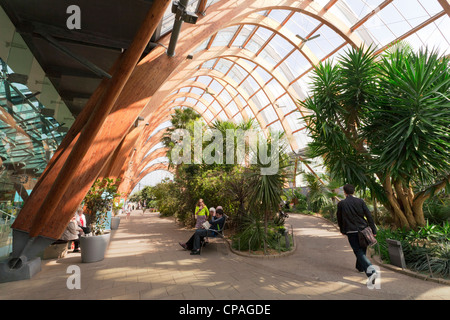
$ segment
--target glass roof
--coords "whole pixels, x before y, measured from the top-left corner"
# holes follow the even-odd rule
[[[267,128],[285,131],[291,138],[291,145],[293,152],[303,148],[307,140],[307,135],[303,131],[305,126],[299,119],[303,111],[299,109],[295,101],[305,99],[309,92],[309,74],[313,67],[321,61],[332,58],[344,52],[350,45],[357,45],[341,35],[348,30],[341,30],[343,26],[350,29],[352,41],[359,38],[359,44],[370,45],[378,51],[386,49],[392,42],[404,40],[416,50],[424,46],[438,48],[441,53],[450,54],[450,20],[438,0],[318,0],[313,3],[320,10],[325,8],[329,17],[327,22],[298,11],[284,9],[274,9],[256,12],[245,18],[240,22],[226,27],[203,41],[194,52],[194,54],[207,50],[212,51],[217,50],[217,56],[206,61],[199,61],[184,85],[171,93],[175,99],[168,99],[167,104],[192,107],[202,114],[206,122],[212,122],[217,119],[231,119],[235,121],[250,118],[256,118],[263,129]],[[190,10],[194,12],[199,1],[189,1]],[[169,13],[165,18],[166,22],[174,15]],[[228,54],[224,47],[235,50]],[[217,1],[208,1],[207,6]]]
[[[276,9],[277,1],[266,5],[275,8],[252,13],[240,21],[236,21],[202,41],[193,52],[193,61],[185,79],[165,100],[164,105],[170,108],[189,107],[199,112],[208,124],[219,119],[239,122],[254,117],[262,129],[285,131],[289,139],[291,150],[296,153],[305,147],[309,139],[304,124],[300,119],[304,112],[298,106],[297,101],[306,99],[310,91],[310,73],[319,62],[336,57],[352,46],[369,45],[377,52],[382,52],[395,42],[405,41],[415,50],[425,47],[438,49],[441,54],[450,54],[450,18],[441,4],[442,0],[316,0],[310,3],[312,10],[308,12],[297,9],[289,9],[285,6]],[[162,33],[170,32],[174,16],[169,9],[164,20]],[[189,1],[189,9],[194,12],[200,1]],[[206,8],[217,1],[207,1]],[[206,9],[206,15],[214,13]],[[313,12],[323,12],[319,16]]]
[[[38,176],[42,173],[46,166],[48,161],[56,150],[66,132],[66,128],[62,127],[53,117],[54,110],[46,109],[25,85],[21,84],[15,73],[10,69],[4,61],[0,59],[1,68],[0,73],[0,154],[2,161],[0,164],[1,170],[0,175],[3,179],[6,172],[15,174],[26,173],[34,176]]]

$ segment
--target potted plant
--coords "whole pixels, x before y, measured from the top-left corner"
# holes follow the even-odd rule
[[[105,252],[110,240],[110,233],[105,231],[109,222],[108,219],[108,211],[111,211],[114,199],[120,195],[117,191],[118,187],[119,179],[116,180],[107,178],[102,179],[98,179],[93,185],[84,199],[84,203],[88,214],[87,217],[88,222],[91,226],[93,236],[81,236],[80,242],[82,262],[94,262],[103,260]]]
[[[123,203],[114,202],[113,204],[112,213],[113,211],[113,216],[111,219],[111,230],[115,230],[118,229],[120,222],[120,218],[119,214],[123,206]]]

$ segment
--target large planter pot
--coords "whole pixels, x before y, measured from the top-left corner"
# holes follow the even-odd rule
[[[110,232],[105,234],[96,236],[80,236],[80,242],[81,254],[82,262],[95,262],[103,260],[107,248],[109,244],[110,238]]]
[[[114,230],[118,229],[120,222],[120,217],[118,216],[116,216],[111,218],[111,230]]]

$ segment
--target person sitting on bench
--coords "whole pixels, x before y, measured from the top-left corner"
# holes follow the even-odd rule
[[[83,229],[77,225],[77,214],[75,214],[70,221],[60,239],[66,241],[73,241],[75,244],[75,248],[79,248],[79,234],[83,234]],[[75,249],[74,252],[80,251],[79,250],[79,249],[76,251]]]
[[[210,222],[210,227],[207,229],[197,229],[194,233],[186,243],[179,243],[183,248],[187,250],[191,250],[191,255],[200,255],[201,240],[205,237],[214,237],[218,233],[220,233],[223,228],[225,221],[225,217],[222,209],[217,209],[215,215],[215,219]]]

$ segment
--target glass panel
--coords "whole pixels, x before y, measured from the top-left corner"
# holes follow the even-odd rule
[[[202,99],[203,99],[209,103],[213,103],[211,102],[214,101],[214,99],[212,95],[208,94],[207,95],[206,93],[202,95]]]
[[[231,68],[231,69],[229,73],[228,74],[237,84],[241,83],[245,76],[249,74],[243,69],[243,68],[236,64]]]
[[[199,95],[199,96],[203,94],[204,91],[201,89],[196,87],[192,87],[191,90],[192,93]]]
[[[213,115],[212,113],[209,109],[207,110],[203,113],[203,117],[204,116],[206,121],[211,121],[213,119]]]
[[[317,38],[310,41],[308,41],[307,45],[315,54],[318,59],[321,60],[326,56],[332,52],[337,47],[344,42],[344,39],[340,36],[334,31],[330,28],[328,26],[324,25],[313,35],[320,34],[320,37]]]
[[[273,58],[276,60],[280,60],[278,59],[283,58],[290,52],[294,49],[294,46],[289,42],[285,39],[279,35],[275,35],[268,45],[268,47],[272,48],[275,53],[278,55]]]
[[[216,36],[212,44],[212,46],[227,46],[231,40],[237,30],[239,26],[233,26],[226,28],[219,31]]]
[[[223,90],[221,94],[220,93],[219,98],[225,103],[223,104],[228,104],[232,98],[231,97],[226,90]]]
[[[269,13],[268,17],[269,17],[274,20],[281,24],[286,19],[290,12],[291,11],[285,10],[273,10]]]
[[[234,122],[236,123],[240,123],[244,122],[244,118],[242,117],[241,113],[239,113],[235,115],[233,119]]]
[[[218,59],[212,59],[207,61],[202,64],[201,68],[206,69],[212,69],[213,66],[217,60]]]
[[[298,12],[297,11],[285,25],[285,27],[295,35],[298,34],[304,37],[311,33],[319,24],[319,21],[316,20],[308,16]]]
[[[282,125],[280,121],[275,121],[277,122],[272,123],[269,127],[272,132],[285,132],[285,130]]]
[[[190,104],[194,105],[196,104],[198,100],[188,97],[186,100],[186,102],[190,103]]]
[[[205,40],[198,46],[197,47],[194,51],[193,53],[195,54],[196,53],[200,51],[205,50],[209,42],[211,37],[209,37]]]
[[[285,117],[292,131],[298,130],[299,129],[303,127],[305,125],[303,125],[301,120],[299,120],[301,116],[300,112],[294,112]]]
[[[288,94],[286,94],[283,96],[274,103],[275,106],[281,108],[285,114],[290,112],[293,110],[297,109],[296,105],[293,101]]]
[[[228,119],[228,118],[224,111],[223,111],[219,113],[218,117],[215,118],[218,119],[219,119],[223,121],[227,121]]]
[[[252,70],[257,66],[256,63],[253,62],[247,59],[239,59],[237,63],[241,65],[247,69],[245,70]]]
[[[213,108],[211,109],[214,110],[216,114],[220,112],[221,110],[222,112],[222,109],[219,103],[215,100],[210,106],[209,108]]]
[[[225,74],[226,74],[233,64],[234,63],[229,60],[225,59],[220,59],[214,68],[214,69],[219,71]]]
[[[242,29],[238,35],[235,40],[232,44],[232,46],[241,47],[245,42],[256,27],[257,26],[251,25],[244,25]]]
[[[441,5],[440,5],[438,1],[423,0],[419,0],[420,5],[425,8],[426,12],[431,16],[433,16],[442,11],[443,9]]]
[[[302,74],[311,67],[311,63],[307,60],[301,52],[297,50],[294,51],[294,52],[287,57],[285,61],[281,64],[279,68],[290,71],[289,73],[286,73],[286,77],[289,81],[293,81],[296,78]]]
[[[245,47],[248,50],[256,54],[262,46],[270,37],[273,33],[273,32],[265,28],[261,27],[259,27],[248,43]]]
[[[210,85],[209,84],[211,81],[211,77],[205,76],[200,76],[195,80],[202,83],[206,85]]]
[[[266,118],[268,122],[266,123],[270,123],[278,119],[278,117],[276,113],[271,105],[267,106],[269,107],[263,108],[265,109],[260,112],[264,113]]]
[[[285,93],[285,91],[283,87],[279,84],[277,80],[273,79],[268,83],[264,89],[264,90],[269,91],[274,98],[278,98],[280,96]]]
[[[255,117],[250,107],[248,106],[246,107],[245,107],[244,111],[246,112],[249,119],[255,118]]]
[[[225,109],[229,112],[228,113],[232,115],[232,116],[239,112],[239,110],[235,102],[233,101],[231,101],[226,107]]]
[[[438,49],[439,54],[443,54],[447,55],[450,54],[450,18],[446,15],[420,30],[415,34],[407,38],[406,42],[413,46],[413,48],[417,50],[422,49],[426,46],[430,49]]]
[[[222,91],[223,87],[218,81],[214,80],[213,80],[211,84],[209,86],[210,90],[211,88],[212,93],[216,94]]]
[[[403,16],[402,20],[405,19],[412,28],[420,24],[426,20],[430,17],[430,15],[421,4],[418,0],[396,0],[390,5],[383,9],[380,13],[381,17],[390,24],[391,22],[396,23],[398,22],[398,18],[393,12],[395,7],[395,9],[402,18]],[[438,1],[426,1],[429,3]],[[432,9],[432,7],[429,8]]]
[[[351,10],[358,19],[358,20],[364,17],[371,12],[380,5],[383,1],[384,0],[347,0],[343,1]]]
[[[206,107],[202,102],[198,101],[197,106],[200,112],[204,112],[206,109]]]
[[[263,83],[267,83],[271,78],[272,80],[272,75],[266,71],[262,68],[258,66],[253,72],[254,73],[255,73],[261,78],[262,82]]]

